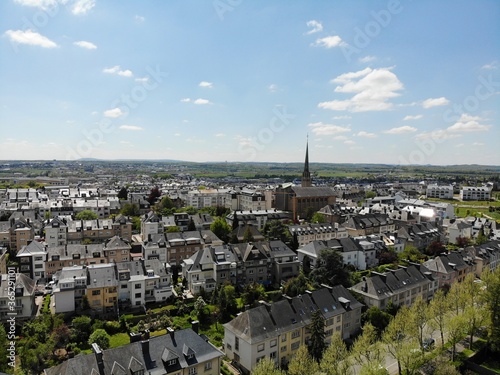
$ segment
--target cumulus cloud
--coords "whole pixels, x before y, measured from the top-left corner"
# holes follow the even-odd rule
[[[139,77],[135,78],[135,81],[138,82],[147,82],[149,81],[149,77],[147,76],[145,77]]]
[[[44,10],[57,5],[59,1],[55,0],[14,0],[14,2],[21,5],[26,6],[36,7]]]
[[[86,41],[76,41],[78,42],[74,42],[73,44],[82,48],[89,49],[96,49],[97,47],[96,45],[90,42]]]
[[[490,63],[486,64],[481,67],[481,69],[486,70],[491,70],[498,69],[499,65],[498,61],[493,61]]]
[[[422,115],[408,115],[403,118],[404,122],[405,121],[417,120],[422,118],[424,116]]]
[[[313,133],[318,136],[321,135],[333,135],[346,132],[350,132],[352,130],[348,127],[346,127],[330,124],[326,124],[322,122],[315,122],[317,123],[312,123],[308,124],[308,125]]]
[[[351,140],[348,140],[344,141],[344,144],[350,145],[354,145],[355,143],[355,142]]]
[[[365,131],[361,131],[355,134],[355,135],[359,137],[368,138],[376,138],[377,136],[376,134],[367,132]]]
[[[312,45],[315,46],[324,47],[328,49],[335,47],[340,46],[345,44],[339,36],[328,36],[326,37],[317,39]]]
[[[7,30],[4,34],[13,42],[20,44],[24,44],[38,46],[45,48],[54,48],[58,47],[57,44],[48,38],[38,33],[31,30],[30,28],[26,30]]]
[[[364,63],[368,63],[373,61],[377,59],[376,58],[375,56],[371,56],[369,55],[361,58],[359,58],[359,62]]]
[[[95,5],[95,0],[76,0],[71,6],[71,12],[75,15],[84,15],[90,11]]]
[[[208,88],[213,88],[213,83],[205,81],[201,81],[199,84],[199,87]]]
[[[484,146],[484,143],[479,142],[476,142],[472,143],[472,146]]]
[[[456,123],[451,126],[447,128],[447,131],[452,132],[469,132],[488,131],[491,127],[491,125],[485,125],[480,123],[480,121],[484,121],[478,116],[471,116],[467,114],[462,114],[460,118]]]
[[[191,99],[189,98],[184,98],[179,101],[186,103],[191,102]]]
[[[199,98],[193,101],[193,103],[197,105],[202,105],[211,104],[211,102],[210,101],[206,99]]]
[[[140,131],[145,130],[141,127],[132,125],[121,125],[119,128],[123,130],[132,131]]]
[[[440,141],[461,137],[461,135],[459,134],[454,134],[444,129],[439,129],[432,131],[428,132],[424,132],[416,135],[415,138],[420,140],[423,139],[431,139],[435,141]]]
[[[443,106],[449,104],[449,100],[444,97],[441,97],[437,98],[430,98],[423,101],[422,104],[423,108],[427,108],[426,109],[438,106]]]
[[[384,133],[389,134],[402,134],[416,132],[417,130],[417,128],[409,126],[400,126],[402,127],[397,127],[384,131]]]
[[[333,116],[332,119],[335,120],[349,119],[353,118],[351,116],[347,115],[344,115],[340,116]]]
[[[308,35],[315,33],[320,32],[324,29],[321,23],[321,22],[315,20],[311,20],[306,23],[307,27],[312,28],[305,34]]]
[[[219,137],[224,137],[227,135],[223,133],[218,133],[214,135],[216,136],[215,137],[221,138]]]
[[[132,71],[128,70],[122,70],[120,66],[118,65],[115,66],[111,68],[107,68],[103,69],[103,72],[109,74],[116,74],[120,76],[128,77],[132,77],[133,75]]]
[[[275,84],[270,84],[268,87],[269,92],[271,92],[272,93],[277,91],[278,90],[278,86]]]
[[[119,107],[115,108],[104,111],[104,116],[110,118],[118,118],[124,115],[124,113]]]
[[[397,92],[403,89],[403,85],[394,73],[390,71],[390,68],[383,68],[377,69],[365,68],[364,70],[342,74],[331,81],[333,83],[339,84],[334,91],[338,93],[346,93],[355,94],[350,99],[344,100],[336,100],[318,103],[318,107],[321,108],[339,111],[361,112],[366,111],[382,111],[391,109],[393,105],[387,100],[401,95]]]
[[[137,15],[135,17],[135,21],[139,23],[141,23],[145,21],[145,17]]]

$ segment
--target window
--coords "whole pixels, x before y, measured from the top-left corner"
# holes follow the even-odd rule
[[[235,337],[235,350],[239,350],[239,338],[237,337]]]
[[[277,344],[277,339],[273,339],[272,341],[271,339],[270,346],[271,347],[275,347]]]
[[[211,370],[212,368],[212,362],[207,362],[204,367],[204,370],[207,371]]]
[[[101,295],[100,294],[101,291],[99,290],[93,290],[92,293],[93,296]]]
[[[299,337],[300,337],[300,332],[301,331],[297,330],[293,332],[292,333],[292,339]]]
[[[271,353],[270,352],[270,357],[271,359],[275,359],[277,356],[277,352],[275,351]]]
[[[197,370],[196,367],[192,367],[194,368],[190,368],[188,374],[191,375],[195,375],[197,374]]]
[[[281,338],[281,342],[285,342],[287,339],[287,334],[285,334],[287,333],[283,334]]]
[[[141,289],[141,284],[139,283],[140,284],[135,284],[135,287],[134,285],[135,289]]]
[[[141,298],[142,293],[141,295],[141,293],[136,293],[135,296],[135,298]]]
[[[264,344],[259,344],[257,348],[258,352],[264,351],[264,346],[265,348]]]
[[[300,341],[298,341],[291,344],[291,350],[296,350],[298,349],[300,345]]]
[[[280,350],[282,352],[286,352],[287,350],[287,346],[282,346]]]

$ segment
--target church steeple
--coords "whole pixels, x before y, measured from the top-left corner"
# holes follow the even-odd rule
[[[311,187],[312,185],[311,177],[309,169],[309,164],[308,145],[308,139],[307,137],[306,146],[306,152],[305,157],[304,170],[302,174],[301,186],[304,187]]]

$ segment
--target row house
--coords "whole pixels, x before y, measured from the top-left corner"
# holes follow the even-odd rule
[[[86,239],[95,242],[101,242],[110,238],[117,236],[130,241],[132,236],[132,224],[130,220],[123,216],[119,216],[112,219],[80,220],[69,221],[67,224],[67,234],[66,232],[67,243],[81,243],[82,240]]]
[[[55,281],[55,285],[53,289],[53,295],[52,299],[53,303],[52,309],[55,314],[73,312],[78,309],[82,308],[83,297],[86,296],[88,276],[87,275],[87,269],[85,265],[74,265],[70,267],[65,267],[55,273],[52,279]]]
[[[346,221],[351,217],[357,215],[357,206],[349,206],[345,204],[341,203],[334,203],[336,204],[327,205],[322,208],[318,211],[324,217],[327,222],[331,224],[336,223],[340,224]]]
[[[234,211],[230,213],[226,216],[226,220],[229,225],[233,227],[235,219],[239,225],[250,225],[255,227],[259,230],[263,229],[267,222],[275,220],[278,220],[283,222],[287,222],[291,220],[291,214],[287,212],[282,211],[275,209],[267,209],[263,210],[244,210]]]
[[[374,306],[383,310],[387,308],[390,303],[396,306],[410,306],[415,302],[416,298],[420,297],[425,301],[429,301],[433,296],[440,285],[438,281],[427,268],[419,264],[411,264],[407,267],[401,267],[396,270],[388,270],[384,273],[380,273],[372,271],[369,277],[364,276],[362,281],[350,288],[350,289],[363,297],[365,304],[369,307]]]
[[[271,210],[272,206],[272,191],[261,191],[245,188],[238,191],[231,191],[231,203],[229,207],[233,211],[237,210],[246,211],[258,211]]]
[[[336,239],[347,238],[348,234],[347,229],[338,225],[338,223],[328,224],[311,224],[293,225],[289,226],[289,230],[292,236],[296,236],[299,244],[299,246],[303,246],[311,242],[316,241],[327,241],[332,239]]]
[[[71,358],[59,365],[44,370],[43,375],[72,375],[83,372],[94,375],[115,375],[119,374],[142,375],[161,375],[165,374],[180,375],[219,375],[221,371],[223,353],[210,343],[205,336],[199,335],[197,331],[190,328],[176,331],[168,327],[168,333],[160,336],[150,337],[148,332],[143,335],[135,335],[130,337],[130,343],[119,347],[103,350],[95,343],[91,344],[93,353],[78,356]]]
[[[455,210],[454,206],[450,203],[438,202],[428,202],[423,200],[417,199],[404,199],[397,202],[396,206],[400,209],[407,207],[413,207],[423,209],[428,209],[432,210],[435,216],[442,219],[448,218],[449,219],[453,219],[455,216]],[[429,211],[424,211],[428,216]]]
[[[410,225],[404,225],[398,229],[397,233],[397,237],[405,243],[405,247],[409,245],[413,246],[422,251],[428,247],[432,243],[437,241],[440,242],[444,242],[444,235],[438,226],[434,223],[427,222],[429,223],[422,223]]]
[[[0,246],[6,246],[12,251],[19,251],[22,247],[27,245],[35,238],[36,232],[35,223],[31,219],[21,215],[21,217],[15,218],[11,217],[9,221],[0,222]]]
[[[479,187],[469,187],[465,186],[460,189],[460,200],[465,201],[470,201],[468,200],[477,201],[489,201],[491,198],[491,187],[487,186]]]
[[[231,207],[231,191],[228,189],[205,189],[199,190],[197,189],[188,191],[186,198],[186,205],[199,209],[206,207],[214,207],[218,206],[225,207]]]
[[[101,312],[105,312],[116,311],[118,300],[118,280],[116,268],[114,264],[97,264],[87,266],[87,281],[86,296],[91,309]]]
[[[446,285],[449,286],[455,282],[462,282],[468,274],[476,272],[476,263],[474,257],[466,251],[456,251],[437,256],[424,262],[423,264],[432,274],[435,279],[438,280],[438,286],[442,287]]]
[[[21,273],[0,274],[0,321],[4,322],[15,315],[16,323],[19,323],[20,321],[29,320],[35,316],[37,309],[35,302],[35,297],[36,281]]]
[[[168,233],[165,234],[166,240],[167,262],[172,265],[181,265],[183,260],[191,257],[196,252],[208,246],[218,246],[223,244],[223,241],[218,238],[211,230],[201,230],[199,231],[191,231]]]
[[[371,214],[359,215],[351,217],[344,223],[340,225],[345,228],[350,236],[364,236],[374,234],[381,234],[393,232],[395,231],[395,224],[393,220],[386,214],[381,214],[373,213]]]
[[[485,270],[494,271],[496,270],[500,263],[500,241],[494,240],[483,244],[474,246],[470,246],[464,249],[474,260],[476,264],[476,268],[475,273],[476,277],[480,278],[482,274]]]
[[[21,202],[22,203],[35,201],[39,201],[39,193],[36,189],[30,188],[15,188],[13,189],[6,189],[5,197],[4,199],[11,203],[17,203]]]
[[[272,359],[277,366],[286,366],[297,352],[298,348],[309,343],[311,333],[310,326],[312,314],[316,311],[320,311],[325,321],[325,341],[330,342],[334,334],[338,334],[345,340],[359,331],[362,305],[342,285],[331,288],[325,288],[306,293],[293,298],[285,298],[272,304],[264,303],[257,307],[245,311],[229,322],[224,325],[224,339],[223,346],[227,357],[245,374],[250,374],[259,361],[267,357]]]
[[[47,259],[47,251],[46,247],[43,243],[36,241],[32,241],[27,245],[23,246],[17,253],[16,257],[19,262],[19,272],[36,281],[46,279],[45,263]]]
[[[103,244],[90,244],[88,245],[74,244],[51,247],[46,247],[47,258],[45,265],[45,275],[46,279],[52,279],[56,273],[66,267],[79,266],[97,264],[109,263],[108,259],[105,255],[103,249]]]
[[[448,199],[453,199],[453,192],[454,190],[452,185],[447,185],[429,184],[426,189],[426,196],[427,198]]]

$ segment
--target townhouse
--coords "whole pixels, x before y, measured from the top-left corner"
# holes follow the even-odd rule
[[[53,275],[53,280],[55,281],[55,285],[53,289],[52,306],[52,311],[56,314],[73,312],[82,308],[83,297],[86,296],[88,276],[87,273],[87,269],[85,265],[76,265],[69,267],[64,267]]]
[[[313,224],[294,225],[289,226],[289,230],[293,237],[296,235],[300,247],[314,241],[327,241],[332,239],[336,239],[347,238],[348,234],[347,229],[341,226],[337,223],[329,224]]]
[[[399,268],[395,270],[388,270],[384,273],[380,273],[372,271],[369,277],[363,277],[363,280],[349,289],[357,293],[363,297],[365,304],[369,307],[374,306],[383,310],[387,308],[390,302],[396,306],[411,306],[414,302],[416,298],[420,296],[425,301],[429,301],[440,286],[437,278],[425,267],[419,264],[411,264],[408,266]]]
[[[235,221],[240,225],[250,225],[255,227],[259,230],[262,230],[267,222],[273,220],[278,220],[284,222],[291,220],[291,216],[289,213],[275,209],[265,210],[242,210],[234,211],[230,213],[226,216],[226,220],[230,226],[234,226]]]
[[[103,350],[96,343],[92,344],[93,353],[74,357],[57,366],[45,369],[43,375],[115,375],[119,374],[142,375],[161,375],[165,374],[180,375],[220,375],[223,353],[210,343],[205,336],[201,336],[191,328],[175,331],[169,327],[168,333],[160,336],[150,337],[148,332],[142,335],[138,335],[139,340],[135,340],[136,336],[132,336],[129,344],[115,348]]]
[[[455,282],[462,282],[469,273],[475,273],[477,267],[474,259],[468,252],[462,251],[455,251],[453,252],[445,253],[437,256],[424,262],[423,264],[432,274],[432,275],[438,282],[439,287],[449,286]]]
[[[467,186],[463,186],[460,190],[460,200],[465,201],[471,200],[476,201],[489,201],[491,198],[491,190],[492,190],[490,186],[474,187]]]
[[[118,304],[118,280],[116,268],[114,264],[96,264],[87,267],[87,281],[86,296],[91,309],[96,310],[99,312],[112,312],[116,311]]]
[[[312,314],[316,311],[320,311],[325,322],[325,340],[330,343],[333,334],[340,334],[344,340],[354,335],[360,328],[361,311],[362,305],[342,285],[331,288],[325,288],[303,294],[294,298],[286,297],[279,301],[272,304],[262,302],[260,306],[245,311],[229,322],[224,325],[224,337],[223,346],[227,357],[245,374],[249,374],[260,360],[265,357],[269,357],[278,365],[286,365],[296,353],[300,345],[308,343],[311,333],[309,328]]]
[[[344,223],[340,225],[345,228],[350,236],[364,236],[374,234],[381,234],[393,232],[395,231],[395,224],[393,220],[387,214],[373,213],[369,213],[371,214],[359,215],[351,217]]]
[[[103,244],[75,245],[77,244],[71,245],[51,247],[46,247],[47,256],[47,260],[45,263],[45,273],[46,279],[50,280],[59,271],[66,267],[79,266],[95,264],[110,263],[103,251]]]
[[[449,199],[453,199],[453,190],[454,190],[452,185],[447,185],[429,184],[426,189],[426,197],[428,198]]]
[[[112,219],[80,220],[76,220],[67,222],[68,229],[67,232],[67,243],[80,243],[85,239],[98,243],[113,237],[118,236],[129,241],[131,240],[132,232],[132,224],[128,218],[120,215]]]
[[[34,280],[21,273],[0,274],[0,320],[5,321],[14,315],[17,323],[24,320],[29,320],[36,314],[37,308],[35,301],[35,292],[36,284]]]
[[[218,246],[223,244],[223,241],[218,238],[211,230],[201,230],[199,231],[188,231],[182,232],[166,233],[167,262],[172,265],[181,265],[183,260],[189,258],[197,251],[209,246]]]
[[[230,207],[231,203],[231,189],[203,189],[199,190],[197,189],[188,191],[186,198],[186,205],[199,209],[206,207],[213,207],[217,206],[226,207]]]
[[[418,223],[420,224],[403,225],[398,229],[397,234],[397,238],[403,242],[405,247],[411,245],[419,249],[419,250],[423,250],[428,247],[432,243],[438,241],[443,243],[445,238],[441,229],[434,223]]]
[[[19,261],[20,266],[19,271],[23,274],[32,279],[36,282],[39,280],[45,280],[46,276],[45,267],[45,263],[47,259],[47,250],[46,246],[42,243],[37,241],[31,241],[29,244],[24,246],[18,251],[16,256]]]

